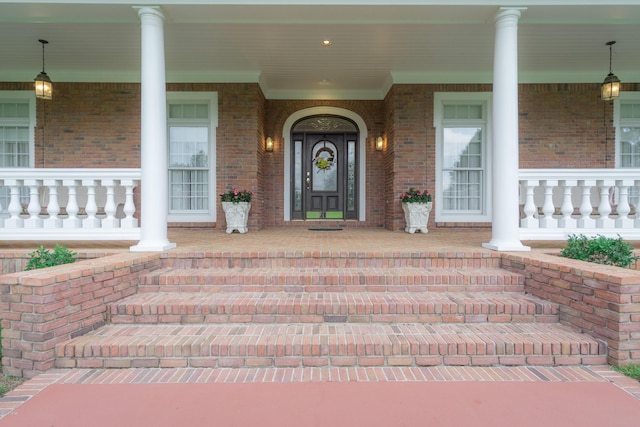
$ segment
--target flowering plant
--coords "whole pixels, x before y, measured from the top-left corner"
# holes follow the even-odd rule
[[[253,192],[246,190],[240,190],[234,189],[220,194],[221,200],[223,202],[230,202],[235,203],[246,202],[250,202],[252,197]]]
[[[418,190],[417,190],[412,187],[406,192],[401,194],[400,199],[404,203],[426,203],[432,201],[432,197],[430,193],[426,190],[422,193]]]

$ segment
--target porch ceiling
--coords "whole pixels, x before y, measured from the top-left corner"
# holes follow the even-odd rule
[[[477,83],[492,82],[494,17],[501,5],[527,5],[519,26],[520,81],[525,82],[601,82],[609,70],[607,41],[615,39],[613,71],[624,82],[640,82],[640,0],[583,1],[441,1],[279,1],[254,0],[251,5],[224,4],[234,2],[201,0],[188,3],[173,1],[142,1],[135,4],[160,4],[167,18],[165,29],[167,80],[171,82],[259,82],[268,98],[334,98],[381,99],[391,83]],[[130,2],[119,1],[84,3],[78,1],[31,3],[11,3],[0,0],[0,81],[31,81],[41,69],[41,47],[37,39],[47,39],[46,70],[54,82],[71,81],[140,81],[140,23]],[[331,47],[321,47],[320,42],[327,37],[334,43]]]

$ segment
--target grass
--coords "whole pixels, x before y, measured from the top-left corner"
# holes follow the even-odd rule
[[[8,392],[12,390],[24,382],[24,379],[17,377],[0,375],[0,397],[4,396]]]
[[[635,379],[639,381],[640,381],[640,365],[636,364],[629,364],[631,365],[613,367],[615,370],[627,376]]]
[[[12,390],[24,382],[24,379],[17,377],[0,375],[0,397],[4,396],[8,392]],[[0,359],[2,356],[2,348],[0,344]],[[0,325],[0,343],[1,341],[1,335],[2,329]]]

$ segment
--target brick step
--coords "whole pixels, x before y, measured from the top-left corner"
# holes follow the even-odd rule
[[[413,267],[391,268],[315,268],[192,268],[182,269],[166,268],[157,270],[140,278],[139,292],[314,292],[384,292],[388,291],[435,292],[524,292],[524,276],[497,268],[417,268]]]
[[[200,367],[253,367],[352,366],[499,365],[600,365],[606,363],[606,344],[558,324],[479,324],[281,324],[161,325],[109,325],[56,346],[56,367],[61,368]]]
[[[360,293],[338,292],[316,293],[222,293],[172,292],[150,293],[146,292],[134,295],[109,305],[107,309],[109,322],[126,324],[139,323],[177,323],[181,324],[204,323],[321,323],[325,322],[348,323],[436,323],[440,322],[457,323],[487,322],[506,323],[540,322],[549,323],[558,322],[558,304],[520,293],[405,293]]]
[[[272,251],[239,253],[235,252],[169,252],[161,255],[161,265],[165,268],[314,268],[421,268],[500,268],[501,258],[498,253],[486,251],[456,252],[425,251],[417,249],[414,251],[381,252],[372,251],[325,251],[321,250],[313,251]]]

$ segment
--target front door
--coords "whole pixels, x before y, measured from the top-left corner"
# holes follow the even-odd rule
[[[308,135],[305,142],[304,158],[306,159],[303,172],[305,179],[305,219],[344,219],[345,169],[343,165],[345,161],[344,135]]]
[[[296,127],[292,135],[292,180],[291,185],[292,193],[292,219],[311,220],[337,220],[356,219],[358,210],[357,181],[358,174],[357,169],[357,133],[353,132],[355,126],[343,119],[322,117],[303,121],[310,128]],[[320,132],[308,123],[317,126],[331,124],[326,132]],[[351,126],[345,131],[339,132],[340,127]]]

